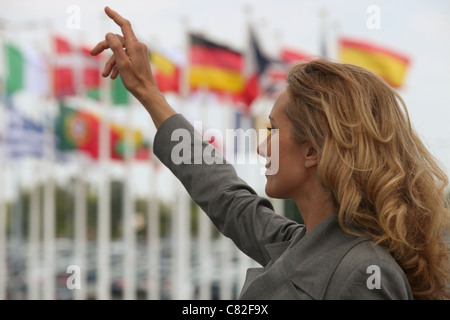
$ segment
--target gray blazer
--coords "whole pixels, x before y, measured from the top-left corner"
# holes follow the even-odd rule
[[[252,188],[236,175],[234,168],[231,164],[205,164],[202,160],[202,152],[194,151],[194,145],[200,146],[202,150],[209,145],[182,115],[176,114],[167,120],[161,125],[154,138],[154,153],[173,173],[182,183],[192,198],[208,215],[217,228],[234,242],[244,253],[261,264],[261,268],[248,268],[245,282],[240,294],[239,299],[412,299],[412,293],[407,279],[403,271],[389,253],[383,248],[373,243],[370,239],[346,234],[340,227],[336,217],[332,216],[322,222],[305,235],[306,231],[305,226],[275,213],[272,204],[268,199],[258,196]],[[184,138],[172,134],[177,128],[189,131],[192,150],[188,163],[174,164],[171,158],[175,146],[179,152],[179,144]],[[218,152],[214,158],[222,157]]]

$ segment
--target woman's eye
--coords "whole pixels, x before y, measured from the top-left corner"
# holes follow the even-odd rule
[[[267,135],[270,136],[268,135],[273,135],[277,133],[278,133],[278,129],[277,129],[273,127],[267,127]]]

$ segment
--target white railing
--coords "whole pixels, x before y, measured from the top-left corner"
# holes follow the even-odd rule
[[[243,282],[246,268],[256,266],[255,262],[240,252],[230,240],[217,233],[206,215],[199,207],[196,221],[191,219],[191,200],[179,181],[172,176],[172,198],[168,201],[171,207],[169,231],[165,237],[160,236],[160,199],[156,182],[148,192],[145,224],[147,232],[143,238],[137,239],[132,216],[122,217],[122,239],[112,241],[109,233],[110,217],[98,219],[96,240],[88,240],[87,233],[86,189],[87,183],[80,172],[71,189],[74,194],[73,236],[69,238],[56,238],[55,181],[50,177],[44,184],[31,186],[29,204],[26,209],[22,205],[22,218],[28,221],[28,228],[17,233],[20,226],[8,230],[7,226],[18,222],[14,210],[6,210],[6,204],[2,200],[0,218],[0,299],[205,299],[236,299]],[[133,212],[134,198],[124,195],[123,211]],[[157,175],[171,176],[163,169],[149,171],[149,178],[158,181]],[[98,205],[100,214],[102,201],[109,201],[110,194],[102,198],[99,193]],[[198,231],[193,237],[190,225],[195,222],[198,226]],[[107,176],[104,181],[99,183],[99,190],[108,180]],[[274,201],[275,206],[283,203]]]

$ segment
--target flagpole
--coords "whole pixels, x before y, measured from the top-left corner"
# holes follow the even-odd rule
[[[28,288],[28,299],[33,300],[39,299],[39,273],[41,268],[39,259],[40,243],[39,239],[40,229],[40,192],[39,181],[35,178],[31,186],[30,191],[29,220],[29,224],[28,259],[27,278]],[[39,163],[34,163],[37,169],[39,169]]]
[[[333,31],[335,31],[331,34],[333,35],[332,42],[332,51],[333,49],[331,56],[333,59],[338,60],[339,59],[338,52],[339,42],[340,34],[340,30],[341,26],[339,22],[340,21],[334,21],[333,24]]]
[[[7,265],[6,261],[7,257],[6,255],[7,215],[7,208],[6,201],[5,190],[2,186],[0,190],[0,300],[3,300],[7,298]],[[7,114],[6,109],[6,86],[7,80],[5,76],[3,83],[0,87],[1,102],[0,103],[0,139],[1,144],[0,153],[0,185],[3,186],[5,185],[6,160],[5,153],[6,142],[5,141],[7,120],[6,118]],[[0,55],[1,60],[0,62],[0,66],[6,66],[4,55],[4,43],[3,39],[5,39],[4,34],[6,34],[4,27],[0,23],[0,44],[2,52]],[[4,76],[7,72],[2,72]]]
[[[3,300],[7,298],[6,291],[7,279],[6,252],[6,238],[7,216],[6,199],[5,195],[4,188],[0,188],[0,300]],[[5,166],[3,152],[1,152],[0,167],[0,183],[5,186],[4,179]]]
[[[86,179],[83,177],[87,169],[87,160],[83,154],[77,152],[75,159],[78,172],[74,184],[74,234],[74,263],[79,267],[80,273],[80,287],[73,290],[73,296],[75,300],[85,300],[87,297],[87,274],[88,272],[86,262],[87,230],[86,221],[87,223],[86,192]],[[84,101],[86,92],[85,92],[83,76],[84,58],[82,50],[82,43],[86,36],[81,29],[77,31],[76,43],[72,42],[72,49],[75,53],[75,65],[78,66],[74,71],[74,88],[77,96],[81,96]]]
[[[42,25],[43,30],[40,34],[45,35],[45,40],[34,37],[35,43],[34,50],[40,51],[42,60],[33,59],[34,56],[29,53],[26,63],[26,88],[34,93],[39,95],[38,103],[35,107],[39,109],[40,119],[44,129],[42,157],[39,159],[32,159],[31,166],[35,175],[31,177],[30,186],[30,199],[28,211],[28,224],[27,273],[28,299],[35,300],[41,297],[42,290],[41,275],[44,268],[40,253],[43,249],[43,245],[41,241],[41,222],[43,218],[41,195],[42,187],[47,179],[41,174],[45,161],[45,157],[51,153],[54,147],[53,131],[53,124],[48,129],[49,119],[53,120],[54,113],[48,110],[51,106],[49,102],[50,95],[49,76],[45,77],[37,78],[33,75],[42,73],[48,75],[50,71],[48,56],[51,50],[47,39],[51,25],[44,21]],[[39,69],[30,74],[30,64],[35,64]],[[46,83],[41,81],[46,79]]]
[[[125,176],[123,190],[123,218],[124,240],[124,246],[125,250],[124,255],[124,300],[132,300],[136,298],[136,281],[135,244],[136,238],[134,224],[134,211],[132,189],[133,185],[132,178],[132,160],[134,153],[134,138],[131,124],[132,122],[132,105],[128,105],[126,111],[126,120],[124,136],[125,141],[124,146]]]
[[[87,220],[86,197],[86,181],[84,178],[84,174],[86,171],[86,160],[79,152],[76,157],[78,172],[75,182],[74,221],[75,228],[74,233],[75,233],[74,238],[75,243],[74,246],[74,261],[80,269],[80,285],[81,287],[74,290],[74,300],[85,300],[87,296],[87,289],[86,291],[87,282],[86,253],[86,247],[87,243],[86,238],[86,224]]]
[[[320,44],[320,55],[325,58],[329,57],[327,38],[327,11],[325,8],[321,8],[319,12],[319,24]]]
[[[146,286],[147,294],[146,298],[149,300],[161,300],[160,290],[161,286],[160,275],[161,277],[160,262],[161,245],[160,236],[160,212],[158,194],[157,181],[158,175],[155,168],[157,159],[156,161],[153,154],[147,163],[149,172],[148,180],[149,182],[149,186],[147,196],[147,231],[146,235],[147,259],[147,263]],[[151,35],[149,48],[150,52],[160,49],[158,45],[158,37],[155,35]],[[178,79],[179,88],[181,88],[181,80]]]
[[[172,208],[173,212],[172,217],[172,229],[173,245],[172,258],[173,262],[172,273],[173,284],[172,299],[178,300],[183,299],[189,299],[187,284],[189,280],[190,260],[190,252],[191,248],[190,241],[190,212],[189,199],[185,189],[177,179],[172,179],[173,183],[174,200]],[[183,46],[183,51],[185,52],[186,62],[185,68],[181,68],[180,83],[180,93],[182,100],[181,106],[184,108],[190,93],[189,78],[189,70],[190,66],[189,55],[189,35],[187,31],[189,22],[187,17],[183,16],[181,20],[182,27],[185,34]]]
[[[16,197],[12,204],[12,208],[10,218],[11,219],[10,226],[11,229],[9,237],[10,239],[10,260],[12,264],[12,268],[16,268],[19,264],[21,260],[21,251],[20,249],[23,245],[23,235],[22,231],[23,215],[23,204],[22,189],[20,183],[20,177],[17,175],[15,175],[13,184],[15,187]],[[20,291],[20,283],[15,276],[11,277],[14,279],[12,289],[12,294],[11,298],[14,300],[19,300],[25,298]],[[12,166],[14,172],[21,172],[23,162],[15,161]]]
[[[55,217],[55,184],[52,166],[54,162],[54,149],[49,147],[46,166],[46,182],[44,185],[44,202],[43,225],[44,254],[45,280],[43,290],[43,298],[46,300],[55,300],[55,285],[56,287],[55,278],[55,228],[56,224]],[[46,134],[51,134],[54,130],[53,123],[50,121],[49,127]]]
[[[43,213],[42,217],[43,221],[43,265],[45,266],[44,273],[43,299],[47,300],[51,300],[55,299],[55,289],[56,285],[55,280],[55,230],[56,226],[55,215],[55,183],[53,175],[53,170],[52,166],[55,161],[55,144],[53,143],[46,151],[46,155],[44,165],[44,169],[45,175],[44,179]],[[47,137],[46,141],[53,141],[52,136],[54,134],[55,130],[53,121],[49,121],[45,131]],[[51,48],[50,52],[56,52],[55,48]],[[49,30],[53,29],[53,25],[49,25]],[[52,57],[54,60],[55,56]]]
[[[179,88],[180,86],[180,95],[183,101],[186,101],[190,94],[190,88],[189,77],[190,69],[189,48],[190,44],[189,31],[188,33],[189,27],[189,20],[187,16],[182,16],[181,21],[181,27],[184,34],[182,46],[182,51],[184,54],[185,59],[185,63],[184,67],[180,66],[180,77],[179,79],[180,83]]]
[[[178,300],[187,299],[192,299],[189,293],[190,273],[191,266],[190,259],[191,244],[190,237],[191,224],[190,217],[190,206],[189,197],[181,182],[176,179],[172,179],[175,196],[172,208],[173,212],[172,217],[172,226],[173,246],[172,255],[173,263],[172,272],[173,284],[172,299]]]
[[[212,271],[213,266],[211,264],[212,260],[211,253],[211,237],[212,229],[211,222],[205,212],[200,208],[202,207],[197,206],[199,213],[199,234],[198,238],[199,264],[199,299],[202,300],[208,300],[212,299],[212,285],[211,281],[213,276]]]
[[[159,300],[160,298],[160,245],[160,213],[158,197],[157,178],[157,173],[155,167],[155,161],[152,156],[149,162],[149,186],[147,210],[147,247],[148,257],[147,280],[147,298],[153,300]]]
[[[156,194],[156,176],[153,165],[154,163],[152,156],[148,162],[148,166],[149,174],[147,178],[149,182],[149,186],[146,201],[147,205],[146,210],[146,250],[147,258],[146,283],[145,287],[147,300],[160,300],[160,294],[160,246],[159,231],[160,227],[159,218],[159,206]],[[148,47],[150,64],[152,62],[151,55],[153,51],[158,50],[158,36],[150,33]]]
[[[110,299],[110,241],[111,237],[110,232],[111,225],[110,208],[110,193],[111,191],[109,173],[110,159],[109,149],[110,151],[110,140],[109,129],[110,131],[109,116],[110,102],[107,95],[109,91],[107,88],[108,78],[102,80],[104,84],[100,90],[101,98],[103,102],[103,110],[100,121],[99,144],[99,172],[98,211],[97,242],[98,257],[97,272],[98,276],[97,289],[97,300],[106,300]]]

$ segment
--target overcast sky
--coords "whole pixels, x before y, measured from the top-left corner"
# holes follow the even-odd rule
[[[326,9],[331,54],[335,55],[334,41],[341,35],[370,40],[411,57],[411,66],[407,75],[406,85],[400,92],[407,104],[413,124],[430,149],[447,168],[450,174],[450,0],[410,1],[353,0],[339,1],[323,0],[319,1],[283,0],[229,0],[225,1],[197,0],[117,0],[111,1],[89,0],[52,1],[0,0],[0,15],[3,37],[33,42],[32,46],[38,46],[49,30],[75,38],[92,45],[103,38],[107,31],[119,32],[118,28],[107,20],[103,12],[104,5],[108,5],[130,20],[139,38],[149,44],[156,44],[182,51],[185,43],[186,27],[190,30],[202,32],[239,50],[245,50],[246,26],[249,20],[257,29],[257,33],[264,50],[271,55],[276,55],[282,45],[315,54],[319,54],[319,13],[322,8]],[[371,15],[367,10],[372,5],[380,10],[380,28],[371,29],[366,24]],[[79,24],[73,24],[73,14],[77,14],[79,9]]]

